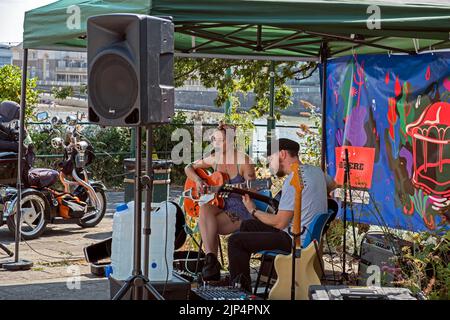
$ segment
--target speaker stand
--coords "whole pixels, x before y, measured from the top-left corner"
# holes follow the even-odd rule
[[[142,274],[141,263],[141,241],[142,219],[142,186],[143,182],[153,184],[152,177],[144,177],[141,181],[141,173],[142,139],[141,135],[142,131],[142,127],[136,127],[136,148],[135,179],[135,200],[134,233],[134,255],[132,276],[129,277],[121,288],[112,299],[115,300],[120,300],[131,290],[132,294],[131,296],[133,300],[141,300],[145,299],[156,300],[164,300],[163,296],[151,285],[149,280],[146,276]],[[151,203],[145,207],[150,208]],[[152,159],[147,159],[147,161],[152,161]]]
[[[6,247],[6,246],[1,243],[0,244],[0,250],[4,251],[9,257],[13,257],[14,255],[15,254]]]
[[[153,186],[153,182],[154,178],[152,161],[153,159],[153,126],[149,125],[146,129],[146,174],[143,178],[142,181],[145,187],[145,215],[143,232],[144,236],[144,268],[143,272],[146,277],[148,277],[149,263],[150,241],[151,229],[151,219]]]
[[[341,278],[340,283],[343,284],[349,281],[349,276],[346,270],[347,248],[346,250],[347,240],[347,207],[350,206],[350,210],[351,214],[353,235],[354,246],[354,251],[351,255],[352,257],[356,257],[356,238],[354,216],[353,209],[352,194],[352,190],[350,176],[350,166],[348,154],[348,150],[349,149],[345,148],[344,169],[344,190],[343,213],[343,247],[342,270]],[[351,262],[349,262],[349,266],[352,267]],[[347,198],[347,194],[349,198],[349,204]]]

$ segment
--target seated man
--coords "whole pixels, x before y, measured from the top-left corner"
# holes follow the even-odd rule
[[[279,177],[288,176],[284,182],[277,214],[268,214],[256,209],[254,202],[247,195],[243,197],[243,203],[254,219],[242,221],[239,231],[230,236],[228,244],[228,252],[230,275],[230,280],[234,282],[240,281],[241,286],[244,290],[251,291],[250,267],[249,265],[251,254],[264,250],[282,250],[287,252],[291,251],[292,238],[288,232],[294,212],[295,190],[290,184],[292,177],[291,164],[299,163],[304,186],[302,193],[302,213],[301,220],[302,228],[309,225],[315,215],[327,212],[327,177],[320,168],[314,166],[301,164],[298,156],[299,150],[299,144],[289,139],[278,139],[278,151],[272,154],[269,159],[271,172]],[[307,234],[303,233],[301,243]],[[331,178],[328,186],[332,186]]]

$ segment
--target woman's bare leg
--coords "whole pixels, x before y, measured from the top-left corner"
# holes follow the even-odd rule
[[[218,223],[216,217],[223,211],[214,205],[206,204],[200,207],[199,220],[199,227],[201,236],[205,249],[205,254],[212,253],[217,256],[218,246]]]
[[[224,212],[220,212],[220,213],[216,215],[216,220],[218,227],[218,234],[223,235],[227,235],[239,230],[241,224],[241,220],[232,221],[228,215]]]

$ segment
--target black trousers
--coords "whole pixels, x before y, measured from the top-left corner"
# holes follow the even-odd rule
[[[228,244],[228,252],[230,275],[230,280],[235,283],[239,281],[243,289],[251,292],[250,263],[251,254],[256,253],[262,250],[282,250],[288,252],[291,250],[292,241],[290,236],[285,232],[265,224],[258,220],[251,219],[249,220],[244,220],[241,224],[240,230],[229,237]]]

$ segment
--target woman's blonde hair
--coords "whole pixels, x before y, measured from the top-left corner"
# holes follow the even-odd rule
[[[228,124],[227,124],[223,121],[219,121],[217,129],[221,131],[225,131],[224,132],[229,129],[233,130],[234,133],[236,130],[236,126]]]
[[[233,145],[236,145],[236,126],[228,124],[221,120],[218,124],[217,129],[218,130],[223,132],[226,138],[227,132],[227,130],[232,130],[234,136],[233,139]]]

